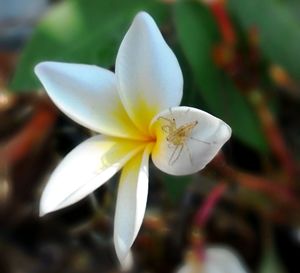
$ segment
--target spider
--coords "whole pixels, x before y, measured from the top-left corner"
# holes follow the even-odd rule
[[[175,147],[174,150],[171,155],[169,161],[169,165],[173,165],[178,159],[180,156],[182,152],[184,147],[187,149],[191,163],[192,163],[192,158],[191,153],[188,146],[186,142],[188,138],[196,141],[210,145],[212,143],[201,140],[192,137],[191,134],[193,129],[197,126],[198,122],[197,120],[190,122],[185,123],[187,124],[182,125],[179,127],[177,127],[175,118],[173,117],[171,118],[159,117],[159,119],[163,119],[169,123],[166,125],[164,125],[160,128],[166,133],[167,133],[166,139],[169,144],[168,147],[170,148]],[[172,115],[171,109],[170,111],[171,115]]]

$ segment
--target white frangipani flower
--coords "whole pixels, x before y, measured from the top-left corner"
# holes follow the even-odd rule
[[[193,259],[186,261],[185,265],[184,265],[175,273],[247,273],[248,271],[241,261],[237,254],[227,248],[223,247],[216,246],[214,247],[209,247],[205,249],[204,256],[204,261],[197,261]]]
[[[67,155],[54,172],[44,190],[40,204],[40,214],[43,215],[70,205],[85,197],[103,184],[122,168],[118,192],[114,228],[114,241],[117,255],[121,262],[125,261],[142,223],[145,211],[148,191],[148,163],[150,154],[155,165],[164,172],[176,175],[185,175],[199,171],[212,159],[231,135],[231,128],[219,119],[198,109],[187,107],[179,107],[182,96],[183,86],[182,72],[175,56],[164,40],[153,19],[146,12],[140,12],[136,16],[122,42],[117,55],[115,73],[96,66],[90,65],[50,62],[42,62],[36,66],[35,72],[53,101],[65,114],[80,124],[101,134],[90,138],[82,143]]]

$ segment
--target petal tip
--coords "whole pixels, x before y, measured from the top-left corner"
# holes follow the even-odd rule
[[[60,67],[63,65],[69,64],[67,63],[58,62],[52,61],[44,61],[35,65],[34,70],[34,71],[37,76],[47,73],[47,72]]]
[[[59,210],[61,207],[56,205],[52,205],[54,204],[50,202],[49,198],[50,197],[46,198],[45,193],[43,193],[40,201],[39,210],[39,217],[42,217],[46,215],[47,214],[51,213],[51,212]]]
[[[147,28],[154,29],[152,28],[156,29],[157,27],[157,25],[155,21],[151,15],[145,11],[139,11],[134,18],[132,25],[137,25],[143,28]]]
[[[43,62],[41,62],[37,64],[34,68],[34,70],[35,74],[39,77],[46,73],[49,67],[53,62],[47,61]]]
[[[42,73],[44,65],[44,62],[40,63],[39,62],[36,66],[35,64],[34,70],[35,74],[39,77],[40,74]]]
[[[121,270],[122,271],[128,271],[132,269],[133,265],[133,260],[131,252],[129,252],[127,256],[122,260],[120,260]]]
[[[134,19],[135,20],[146,20],[150,18],[151,19],[152,19],[151,15],[145,11],[141,11],[137,13]]]
[[[116,254],[120,262],[122,262],[126,256],[126,254],[127,250],[124,249],[124,245],[116,234],[115,228],[114,230],[114,243]]]
[[[120,263],[122,268],[130,268],[132,264],[132,257],[130,249],[130,246],[126,245],[123,240],[121,240],[119,236],[115,233],[114,232],[114,242],[116,254]],[[115,230],[113,231],[115,232]]]
[[[39,213],[39,217],[42,217],[51,212],[46,210],[40,206]]]
[[[225,141],[225,142],[229,140],[232,134],[232,130],[230,126],[224,122],[222,122],[222,124],[220,128],[220,134],[224,137]]]
[[[39,217],[42,217],[46,215],[48,213],[42,212],[44,211],[39,211]]]

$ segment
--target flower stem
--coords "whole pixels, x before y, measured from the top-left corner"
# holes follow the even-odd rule
[[[210,217],[211,214],[214,208],[217,204],[227,189],[227,185],[224,183],[220,183],[211,191],[197,211],[194,220],[194,224],[199,227],[202,228],[206,223]]]

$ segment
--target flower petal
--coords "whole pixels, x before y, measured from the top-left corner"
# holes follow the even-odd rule
[[[141,133],[138,131],[129,118],[122,104],[117,91],[117,83],[115,75],[110,71],[96,66],[88,65],[53,62],[44,62],[39,64],[35,68],[35,72],[53,101],[65,114],[80,124],[95,131],[108,135],[119,137],[128,137],[136,139],[141,139]]]
[[[204,266],[204,272],[229,273],[247,273],[247,271],[245,267],[242,263],[238,256],[235,253],[228,249],[224,247],[210,247],[206,249],[205,254],[206,254]]]
[[[149,155],[154,144],[148,144],[144,152],[137,155],[126,164],[122,172],[119,185],[114,224],[114,242],[117,255],[122,265],[126,261],[132,245],[137,235],[143,220],[145,211],[148,192],[148,167]]]
[[[110,178],[133,156],[145,146],[145,144],[140,144],[135,141],[128,141],[123,139],[111,138],[98,135],[86,140],[70,152],[59,165],[54,172],[44,190],[40,203],[40,214],[43,215],[52,211],[57,210],[70,205],[80,200],[86,196],[104,183]]]
[[[177,270],[176,273],[192,273],[190,272],[197,273],[247,273],[248,271],[236,253],[233,252],[227,248],[218,246],[213,247],[209,247],[205,249],[205,259],[202,261],[197,259],[193,255],[192,259],[187,259],[186,263]]]
[[[151,127],[152,132],[157,136],[157,142],[153,149],[152,158],[155,165],[164,172],[174,175],[187,175],[198,171],[204,168],[213,158],[224,144],[231,136],[231,130],[229,126],[221,120],[203,111],[189,107],[175,107],[164,111],[156,116],[153,120]]]
[[[141,12],[136,15],[130,28],[124,38],[119,49],[116,62],[116,74],[119,84],[119,91],[121,99],[129,115],[136,125],[139,128],[144,132],[148,132],[148,126],[155,115],[166,108],[179,105],[182,97],[183,81],[182,73],[176,57],[164,40],[157,26],[151,16],[145,12]]]

